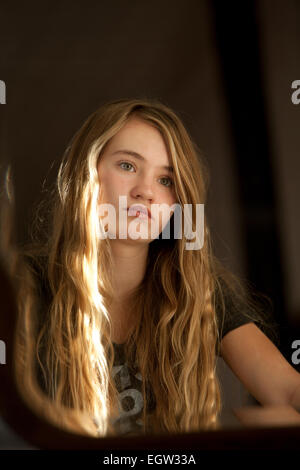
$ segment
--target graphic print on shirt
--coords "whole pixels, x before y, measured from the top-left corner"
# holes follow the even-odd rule
[[[141,432],[143,424],[142,421],[143,400],[142,389],[142,377],[139,371],[134,373],[129,367],[126,361],[122,364],[115,364],[120,361],[125,358],[121,358],[122,354],[117,354],[115,363],[112,370],[112,374],[118,391],[119,409],[119,415],[113,422],[116,430],[122,434]]]

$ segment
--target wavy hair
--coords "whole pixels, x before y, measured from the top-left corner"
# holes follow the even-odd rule
[[[68,423],[72,429],[96,436],[114,435],[113,419],[118,413],[117,391],[112,375],[114,359],[109,309],[114,296],[112,287],[113,271],[111,247],[107,238],[99,239],[98,207],[101,190],[97,170],[97,166],[106,145],[131,117],[135,116],[158,129],[164,140],[174,168],[174,182],[177,201],[183,208],[185,204],[205,204],[208,182],[208,170],[200,151],[191,138],[178,115],[162,102],[145,98],[116,100],[105,104],[88,117],[71,141],[63,156],[55,186],[47,203],[49,208],[46,219],[37,218],[38,226],[46,222],[44,236],[23,248],[24,259],[33,261],[26,264],[29,278],[29,266],[39,266],[40,275],[48,287],[50,302],[42,307],[30,308],[23,288],[20,303],[20,318],[23,330],[23,345],[20,351],[30,351],[24,360],[23,375],[32,369],[32,378],[36,373],[35,362],[42,369],[48,400],[44,406],[54,416],[66,424],[68,414],[73,409],[75,418]],[[131,329],[124,348],[130,364],[136,364],[142,376],[142,389],[144,401],[143,424],[145,433],[188,432],[219,427],[219,415],[222,407],[221,392],[216,370],[216,360],[220,347],[219,325],[217,315],[218,308],[222,319],[231,313],[226,310],[226,296],[239,303],[251,318],[264,322],[257,306],[251,299],[242,283],[222,266],[213,254],[210,232],[205,219],[204,242],[201,250],[185,250],[185,238],[156,239],[150,243],[144,279],[132,296],[131,303],[137,322]],[[33,282],[26,295],[38,299],[39,289]],[[151,412],[146,408],[152,394],[156,405]],[[170,220],[171,228],[174,214]]]

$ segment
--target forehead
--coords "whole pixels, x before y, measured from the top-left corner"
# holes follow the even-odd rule
[[[112,152],[125,148],[145,155],[143,156],[153,158],[156,156],[164,157],[168,161],[169,157],[169,153],[164,139],[159,130],[149,123],[141,119],[132,116],[125,124],[110,140],[107,145],[105,151]]]

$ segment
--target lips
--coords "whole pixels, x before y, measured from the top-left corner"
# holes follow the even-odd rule
[[[150,209],[144,206],[138,205],[134,205],[127,209],[129,217],[130,216],[135,216],[139,215],[137,213],[139,212],[150,218],[152,218]]]

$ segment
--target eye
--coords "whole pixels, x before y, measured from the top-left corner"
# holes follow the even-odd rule
[[[162,185],[168,188],[173,186],[173,182],[172,178],[166,177],[162,177],[161,180],[165,180],[169,181],[169,184],[164,184]],[[119,162],[118,165],[120,167],[123,165],[128,165],[133,168],[134,168],[133,164],[131,164],[131,163],[127,161],[122,161],[124,162]],[[129,170],[125,170],[123,171],[127,171]]]
[[[128,165],[132,167],[134,166],[130,163],[128,162],[121,162],[117,165],[121,167],[121,165]],[[127,171],[126,169],[125,171]]]
[[[164,177],[160,179],[169,181],[169,184],[168,185],[164,184],[163,185],[163,186],[170,187],[173,185],[173,182],[171,178],[167,177]]]

